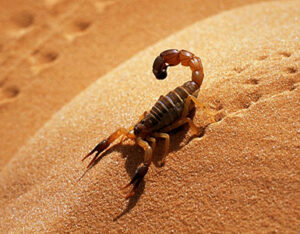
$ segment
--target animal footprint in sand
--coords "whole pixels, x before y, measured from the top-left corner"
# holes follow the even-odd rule
[[[12,18],[12,22],[18,27],[21,28],[27,28],[33,24],[34,22],[34,15],[32,13],[25,11],[19,13]]]
[[[11,17],[10,22],[11,20],[12,25],[11,29],[9,32],[10,35],[15,38],[19,38],[26,34],[26,33],[30,31],[34,23],[35,19],[34,15],[30,12],[26,11],[23,11]]]
[[[40,50],[38,49],[34,51],[31,54],[30,60],[32,64],[32,67],[31,67],[34,74],[36,74],[47,67],[51,64],[58,58],[59,54],[53,50]]]
[[[70,23],[67,27],[65,37],[67,40],[72,41],[77,37],[85,33],[91,25],[92,23],[91,21],[83,19],[84,20],[76,20]]]
[[[17,97],[20,92],[20,91],[18,87],[14,85],[10,85],[5,87],[5,81],[1,81],[3,82],[0,82],[0,105],[4,103],[6,103],[13,99]]]

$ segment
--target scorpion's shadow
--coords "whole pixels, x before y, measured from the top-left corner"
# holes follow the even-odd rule
[[[125,165],[126,170],[130,178],[133,177],[138,166],[143,162],[143,158],[144,154],[143,150],[136,145],[132,146],[126,145],[119,145],[114,149],[121,153],[126,160]],[[187,133],[189,129],[188,125],[184,125],[170,132],[169,131],[170,139],[170,144],[169,153],[178,151],[187,144],[193,139],[204,136],[205,128],[206,127],[200,128],[200,135],[196,136],[188,136],[188,138],[183,145],[179,144],[183,141],[183,139],[187,137]],[[145,183],[144,179],[143,179],[136,192],[131,198],[130,196],[127,206],[123,211],[123,212],[116,216],[112,221],[116,221],[123,216],[131,211],[135,206],[139,200],[145,188]],[[163,154],[164,148],[164,140],[158,140],[156,148],[153,153],[153,164],[157,167],[164,168],[159,165],[159,161],[160,161]]]
[[[123,158],[126,158],[125,167],[128,174],[131,179],[134,176],[135,172],[139,165],[143,162],[144,152],[139,146],[135,145],[131,145],[124,143],[122,144],[118,143],[110,149],[104,153],[95,161],[90,169],[96,165],[105,156],[109,155],[112,151],[116,151],[121,153]],[[180,146],[180,144],[183,140],[183,139],[187,137],[187,133],[189,129],[188,125],[184,125],[168,133],[170,136],[170,144],[169,153],[178,151],[187,144],[193,139],[197,137],[201,137],[204,135],[205,127],[201,128],[200,129],[201,134],[197,136],[190,136],[186,142],[187,143]],[[145,183],[144,178],[138,188],[135,194],[128,199],[129,201],[126,208],[118,215],[112,221],[116,221],[123,216],[131,211],[135,206],[139,200],[145,188]],[[161,167],[158,162],[161,160],[163,149],[163,140],[158,140],[156,148],[153,153],[153,164],[157,167]]]
[[[126,158],[125,167],[128,174],[131,179],[134,176],[135,172],[138,167],[143,161],[144,154],[143,150],[136,145],[127,145],[125,144],[123,145],[120,144],[114,147],[113,151],[117,151],[121,153],[124,158]],[[143,179],[134,195],[127,200],[129,200],[126,208],[118,215],[114,217],[113,221],[117,221],[117,220],[131,211],[136,205],[144,191],[145,187],[145,180]],[[153,154],[153,164],[157,167],[161,167],[157,164],[160,160],[162,155],[161,153],[163,149],[163,140],[158,142],[157,146]],[[176,151],[182,147],[177,146],[173,143],[180,141],[184,138],[185,134],[182,133],[182,128],[179,135],[180,139],[176,139],[176,141],[172,142],[173,138],[171,133],[170,136],[171,141],[170,146],[170,152]],[[186,134],[187,129],[185,129]]]

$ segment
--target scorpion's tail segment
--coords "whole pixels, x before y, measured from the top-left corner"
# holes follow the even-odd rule
[[[104,140],[102,141],[91,151],[81,160],[83,161],[90,156],[96,152],[97,152],[96,154],[88,165],[87,168],[90,168],[96,160],[99,154],[109,147],[110,143],[108,140]]]
[[[199,85],[199,87],[201,86],[204,78],[203,66],[200,58],[199,57],[195,57],[191,60],[189,65],[192,71],[192,81],[193,81]]]
[[[165,79],[167,76],[167,66],[164,61],[162,57],[160,56],[158,56],[155,60],[153,64],[153,72],[156,78],[159,79]]]
[[[134,176],[130,182],[125,186],[122,188],[121,188],[122,190],[130,186],[130,185],[134,185],[131,191],[126,195],[125,199],[127,199],[135,194],[136,191],[139,185],[144,177],[148,171],[149,166],[147,164],[143,164],[145,165],[140,166],[136,171]]]
[[[202,83],[204,76],[202,63],[200,58],[196,56],[192,53],[188,51],[184,50],[170,49],[162,52],[155,60],[153,64],[153,72],[157,79],[163,79],[167,77],[167,70],[168,66],[175,66],[181,63],[181,65],[190,67],[192,71],[192,80],[197,83],[200,87]]]
[[[179,53],[180,52],[176,49],[170,49],[161,53],[155,60],[153,64],[153,72],[157,79],[165,79],[167,76],[167,70],[168,66],[174,66],[180,63],[178,55]]]

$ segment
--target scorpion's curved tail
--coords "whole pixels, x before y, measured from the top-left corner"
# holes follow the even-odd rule
[[[157,79],[165,79],[167,76],[167,68],[170,66],[175,66],[181,63],[181,65],[190,67],[192,71],[192,81],[193,81],[200,87],[203,81],[204,76],[202,63],[200,58],[196,56],[192,53],[188,51],[184,50],[170,49],[162,52],[155,60],[153,64],[153,72]]]

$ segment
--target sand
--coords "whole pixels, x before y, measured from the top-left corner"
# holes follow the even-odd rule
[[[260,0],[189,0],[189,5],[182,0],[155,0],[105,1],[83,0],[79,1],[63,0],[49,0],[41,1],[29,0],[25,2],[20,0],[8,1],[2,0],[0,4],[0,21],[2,25],[0,29],[0,132],[1,139],[0,144],[1,153],[0,162],[0,169],[6,164],[26,141],[58,110],[100,77],[148,46],[199,20],[225,10],[247,4],[262,1]]]
[[[32,4],[32,9],[40,10],[41,20],[22,15],[28,20],[21,20],[27,37],[10,41],[12,47],[22,56],[18,57],[2,46],[1,58],[6,69],[1,66],[7,77],[2,83],[1,129],[0,222],[2,232],[96,231],[125,232],[219,232],[223,231],[256,232],[296,232],[299,228],[299,160],[300,148],[299,37],[299,1],[267,2],[235,9],[203,19],[208,16],[242,3],[215,4],[219,7],[200,17],[194,6],[190,11],[195,15],[187,20],[179,25],[161,36],[166,38],[153,45],[159,38],[156,33],[153,40],[151,34],[142,33],[147,40],[136,44],[138,36],[132,42],[122,46],[117,37],[110,37],[112,42],[121,46],[119,51],[106,45],[110,52],[102,56],[95,39],[99,33],[95,25],[82,22],[65,30],[62,25],[40,39],[41,48],[33,52],[29,51],[30,38],[42,35],[33,29],[28,29],[33,22],[40,22],[40,30],[47,30],[54,15],[63,12],[67,19],[76,18],[76,6],[69,7],[67,1],[43,16],[41,6]],[[206,129],[203,136],[192,139],[187,127],[171,133],[171,150],[165,166],[157,167],[159,152],[137,194],[129,200],[124,200],[124,193],[118,189],[127,183],[133,175],[136,168],[142,161],[143,151],[129,142],[112,149],[82,180],[78,181],[87,164],[80,161],[81,157],[103,138],[119,127],[132,125],[143,111],[149,109],[159,96],[190,79],[190,71],[178,66],[170,70],[170,78],[160,82],[154,78],[151,69],[153,60],[158,53],[167,48],[185,48],[198,54],[202,59],[205,71],[205,79],[199,97],[216,115],[219,121],[211,124],[204,112],[197,110],[194,120],[197,125]],[[136,8],[126,8],[131,15],[144,12],[137,3],[132,2]],[[102,14],[116,14],[115,2],[110,4]],[[87,3],[81,10],[92,19],[93,15]],[[124,38],[125,29],[121,25],[118,36]],[[11,85],[17,80],[19,87],[27,87],[22,91]],[[87,30],[86,35],[82,32],[69,33],[76,29]],[[143,27],[136,25],[128,20],[138,31]],[[156,30],[161,25],[156,16]],[[6,30],[17,27],[7,24]],[[69,46],[64,45],[64,40],[70,40]],[[127,14],[118,12],[120,18]],[[98,61],[103,62],[103,71]],[[54,17],[59,25],[59,17]],[[62,55],[53,52],[62,51]]]

